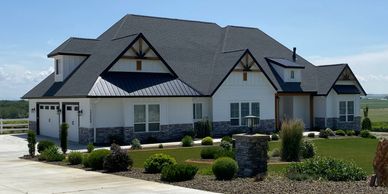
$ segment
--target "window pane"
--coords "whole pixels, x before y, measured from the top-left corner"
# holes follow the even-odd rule
[[[347,107],[347,114],[354,114],[354,102],[352,101],[348,101],[347,104],[348,102]]]
[[[346,120],[346,116],[340,116],[339,120],[342,122],[345,122]]]
[[[249,115],[249,103],[241,103],[241,125],[247,125],[247,119],[244,118],[244,117]]]
[[[196,104],[196,119],[202,119],[202,104],[198,103],[200,104]]]
[[[149,126],[149,131],[159,131],[160,127],[159,129],[160,126],[160,123],[149,123],[148,128]]]
[[[146,125],[144,124],[134,124],[134,131],[137,132],[145,132],[146,130]]]
[[[195,114],[196,116],[195,111],[195,104],[193,104],[193,119],[196,119]]]
[[[148,122],[159,122],[160,120],[160,106],[158,105],[149,105],[148,108],[149,110],[148,111],[149,117]]]
[[[145,116],[146,118],[145,109],[145,105],[134,105],[134,122],[136,123],[140,123],[145,122]]]
[[[231,113],[231,118],[235,118],[239,117],[239,104],[237,103],[231,103],[231,107],[230,108],[231,112],[230,115]]]
[[[232,126],[238,126],[239,124],[239,119],[231,119],[230,121]]]
[[[354,121],[354,115],[348,115],[348,121],[350,122]]]
[[[346,114],[346,102],[344,101],[340,101],[339,106],[339,114],[342,114],[340,115],[345,114]]]
[[[251,111],[252,115],[257,116],[255,117],[260,117],[260,103],[252,103],[251,106]]]

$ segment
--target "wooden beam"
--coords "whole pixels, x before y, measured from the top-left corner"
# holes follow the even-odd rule
[[[142,53],[142,57],[144,57],[151,49],[149,46],[146,50],[145,48],[145,51]]]
[[[311,93],[277,93],[278,96],[307,96],[311,95]]]
[[[134,47],[129,48],[138,56],[140,56],[140,55],[136,50]]]
[[[239,69],[235,69],[232,71],[239,72],[248,72],[246,71],[251,72],[262,72],[259,70],[251,70]]]
[[[313,96],[314,95],[310,95],[310,100],[309,98],[310,106],[310,129],[313,129],[314,125],[314,106],[313,99],[314,101]]]
[[[276,93],[275,96],[275,128],[278,132],[280,130],[279,127],[279,97]]]
[[[248,61],[249,63],[248,54],[246,54],[245,57],[245,64],[247,68],[248,66]]]
[[[241,61],[239,62],[244,69],[245,67],[245,66],[243,62]]]
[[[143,41],[141,37],[139,40],[139,55],[142,56],[143,56],[142,52],[143,54],[143,48],[142,43]]]
[[[248,68],[251,68],[255,63],[255,61],[251,61],[251,63],[249,63]]]
[[[144,57],[130,56],[122,56],[123,59],[127,59],[142,60],[161,60],[157,57]]]

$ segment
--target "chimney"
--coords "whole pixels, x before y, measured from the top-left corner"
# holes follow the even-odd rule
[[[294,62],[295,62],[297,58],[296,55],[296,47],[293,47],[293,53],[292,58]]]

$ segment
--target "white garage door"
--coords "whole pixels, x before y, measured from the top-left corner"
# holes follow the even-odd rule
[[[59,107],[58,105],[48,104],[40,104],[39,107],[39,125],[40,135],[42,135],[52,137],[59,138],[59,115],[57,114],[57,110]]]
[[[79,126],[78,121],[79,123],[78,114],[79,106],[77,105],[65,105],[65,111],[66,122],[69,126],[68,133],[68,140],[76,142],[80,141],[79,140]]]

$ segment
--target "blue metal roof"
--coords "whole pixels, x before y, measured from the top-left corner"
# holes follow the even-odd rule
[[[361,93],[359,89],[354,85],[336,85],[333,87],[335,91],[339,94],[359,94]]]

